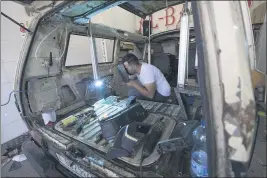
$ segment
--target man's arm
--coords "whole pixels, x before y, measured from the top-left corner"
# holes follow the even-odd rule
[[[155,82],[149,83],[150,84],[145,84],[144,87],[140,86],[139,84],[134,81],[129,81],[131,82],[127,83],[128,86],[132,86],[138,90],[142,95],[147,97],[151,99],[153,99],[154,95],[155,95],[156,87]]]

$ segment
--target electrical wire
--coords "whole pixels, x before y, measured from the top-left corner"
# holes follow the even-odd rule
[[[44,40],[50,36],[53,32],[57,30],[60,26],[57,27],[45,36],[38,45],[35,52],[35,59],[37,59],[37,54],[39,49],[41,45],[44,41]],[[60,57],[56,59],[59,60],[62,58],[64,53],[65,53],[67,40],[67,33],[68,35],[67,27],[65,27],[65,32],[66,30],[65,37],[64,49]]]
[[[7,102],[3,104],[1,104],[1,106],[5,106],[5,105],[9,104],[11,97],[12,93],[19,92],[27,92],[29,94],[33,93],[37,94],[35,93],[40,93],[46,91],[54,89],[57,89],[57,87],[53,87],[55,88],[49,88],[40,90],[39,92],[34,90],[17,90],[19,91],[13,90],[13,91],[9,93],[9,97]],[[91,82],[85,81],[81,83],[86,83],[86,84]],[[105,79],[102,80],[105,81]]]
[[[19,92],[27,92],[28,94],[31,93],[39,93],[50,90],[54,89],[58,89],[56,88],[47,88],[49,89],[42,90],[38,92],[33,90],[24,90],[14,91],[13,89],[13,91],[9,93],[9,97],[7,102],[3,104],[1,104],[1,106],[5,106],[5,105],[9,104],[11,97],[12,93]]]
[[[23,90],[19,91],[14,91],[10,92],[9,97],[7,102],[3,104],[1,104],[1,106],[5,106],[5,105],[9,104],[11,97],[12,93],[19,92],[27,92],[27,90]]]
[[[61,26],[59,26],[57,27],[45,36],[38,45],[35,52],[35,57],[37,60],[37,53],[41,44],[43,43],[45,39],[49,36]]]

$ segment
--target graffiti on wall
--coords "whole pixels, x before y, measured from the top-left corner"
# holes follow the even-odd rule
[[[25,37],[27,32],[24,28],[20,27],[20,31],[23,39]],[[19,23],[22,25],[27,28],[29,28],[29,22],[27,21],[24,23]]]

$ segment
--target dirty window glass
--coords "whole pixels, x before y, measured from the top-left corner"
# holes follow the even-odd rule
[[[61,12],[63,16],[73,17],[78,16],[80,16],[89,11],[99,6],[104,4],[105,3],[107,2],[105,1],[78,1],[76,2],[72,5],[68,6],[67,9],[62,10],[62,12]]]
[[[72,66],[85,65],[92,64],[90,53],[89,39],[90,38],[86,36],[74,35],[70,35],[69,44],[66,59],[65,66]],[[96,53],[97,59],[99,63],[107,63],[112,62],[113,58],[113,54],[114,40],[98,38],[95,38],[96,42]]]
[[[168,2],[166,1],[129,1],[125,4],[128,4],[128,7],[131,7],[131,9],[136,9],[134,10],[140,11],[146,14],[148,14],[156,12],[161,9],[166,8],[166,6],[171,6],[180,2],[176,0],[169,0]]]

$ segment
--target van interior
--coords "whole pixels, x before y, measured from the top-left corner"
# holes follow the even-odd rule
[[[104,157],[113,146],[116,139],[104,139],[99,119],[91,117],[87,123],[83,123],[82,130],[64,129],[64,121],[73,116],[77,117],[86,113],[95,108],[95,104],[115,97],[116,102],[109,105],[110,108],[120,108],[129,115],[131,110],[123,104],[127,101],[128,94],[127,86],[123,81],[117,70],[117,65],[125,54],[132,53],[136,55],[141,62],[148,62],[148,38],[140,34],[132,33],[100,24],[90,24],[90,33],[87,26],[60,19],[57,15],[53,15],[40,22],[39,26],[34,33],[35,37],[31,45],[25,65],[22,77],[22,87],[29,92],[22,93],[22,101],[26,114],[31,118],[26,122],[33,128],[40,131],[48,137],[52,137],[60,142],[65,139],[75,141],[75,147],[90,149]],[[179,30],[174,30],[157,34],[151,36],[151,64],[159,68],[166,78],[172,88],[172,99],[165,103],[143,100],[136,100],[144,109],[147,115],[141,122],[152,125],[161,120],[164,125],[161,136],[158,142],[178,137],[185,134],[188,139],[192,134],[192,130],[197,127],[202,116],[202,107],[198,88],[197,71],[195,65],[196,49],[194,29],[189,29],[189,54],[186,80],[188,89],[184,89],[177,92],[177,81],[179,57]],[[189,175],[190,150],[193,146],[188,143],[186,151],[182,154],[170,153],[163,156],[159,153],[154,145],[151,153],[143,160],[144,172],[150,170],[157,169],[159,175],[174,176],[179,173]],[[141,148],[136,148],[135,153],[130,156],[123,156],[111,161],[115,164],[122,163],[131,169],[137,171],[140,165],[141,156]],[[95,52],[98,63],[99,76],[104,85],[100,88],[94,87],[93,68],[91,55],[89,39],[91,36],[94,40]],[[57,119],[55,125],[51,126],[45,125],[41,114],[50,109],[56,110]],[[97,108],[96,112],[100,118],[102,106]],[[178,160],[184,160],[184,170],[180,165]],[[122,111],[113,111],[118,115],[122,114]],[[159,168],[162,163],[165,167]],[[99,91],[102,95],[99,99]]]

